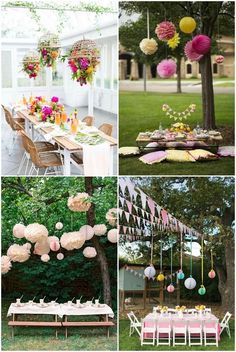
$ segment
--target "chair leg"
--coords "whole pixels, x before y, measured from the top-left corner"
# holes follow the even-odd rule
[[[21,160],[17,173],[17,175],[19,175],[22,168],[25,162],[26,157],[26,153],[24,151],[24,153]]]

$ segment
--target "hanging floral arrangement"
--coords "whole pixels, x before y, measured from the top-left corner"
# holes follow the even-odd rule
[[[80,40],[75,43],[70,51],[68,59],[68,63],[70,68],[72,72],[72,77],[71,75],[72,80],[76,80],[82,86],[88,82],[92,84],[94,74],[96,70],[97,65],[101,62],[99,61],[100,57],[100,53],[97,47],[95,42],[91,40],[87,40],[83,39],[85,40]]]
[[[40,59],[38,53],[34,51],[29,51],[28,54],[27,52],[23,58],[22,65],[22,71],[26,73],[29,77],[30,78],[36,78],[40,70]]]
[[[42,36],[39,40],[38,45],[38,50],[40,57],[40,63],[42,66],[51,67],[55,68],[56,64],[56,61],[59,56],[60,52],[59,47],[60,49],[60,42],[59,38],[57,34],[47,33],[46,34]]]

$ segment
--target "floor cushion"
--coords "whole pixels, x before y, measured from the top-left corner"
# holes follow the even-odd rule
[[[124,156],[136,155],[140,154],[140,151],[138,147],[123,147],[119,148],[119,155]]]
[[[199,161],[202,160],[214,160],[218,158],[218,156],[206,150],[200,149],[196,149],[194,150],[190,150],[189,153],[194,159]]]
[[[139,160],[146,164],[150,164],[159,163],[166,159],[167,155],[168,154],[164,151],[157,151],[150,153],[146,154],[143,156],[139,158]]]
[[[166,150],[167,156],[166,160],[168,161],[179,162],[194,162],[197,160],[190,155],[188,151],[180,150]]]
[[[218,150],[217,154],[221,156],[229,156],[234,157],[235,155],[235,147],[233,146],[222,146],[218,148]]]

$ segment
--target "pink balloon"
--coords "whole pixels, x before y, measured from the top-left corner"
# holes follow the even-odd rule
[[[195,36],[192,40],[192,46],[195,52],[202,55],[206,54],[210,49],[211,44],[211,40],[208,36],[200,34],[200,35]]]
[[[167,287],[167,291],[170,293],[174,292],[175,288],[174,288],[173,284],[171,284]]]

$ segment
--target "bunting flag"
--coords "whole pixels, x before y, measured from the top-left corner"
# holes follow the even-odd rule
[[[142,208],[145,209],[146,209],[146,198],[147,198],[145,193],[141,191],[140,192],[141,200],[142,204]]]
[[[135,276],[139,276],[137,277],[142,278],[145,279],[146,278],[144,274],[144,269],[142,270],[135,270],[131,268],[127,265],[124,267],[125,271],[127,271],[131,273]],[[178,271],[175,272],[164,276],[165,280],[171,279],[177,275],[178,273]],[[155,280],[155,277],[154,278]]]
[[[125,194],[126,182],[124,178],[120,178],[119,180],[119,184],[121,191],[123,195]]]
[[[154,201],[150,198],[148,198],[148,205],[152,215],[153,217],[155,214],[155,205]]]
[[[132,203],[130,201],[126,200],[126,202],[128,209],[129,213],[132,213]]]

